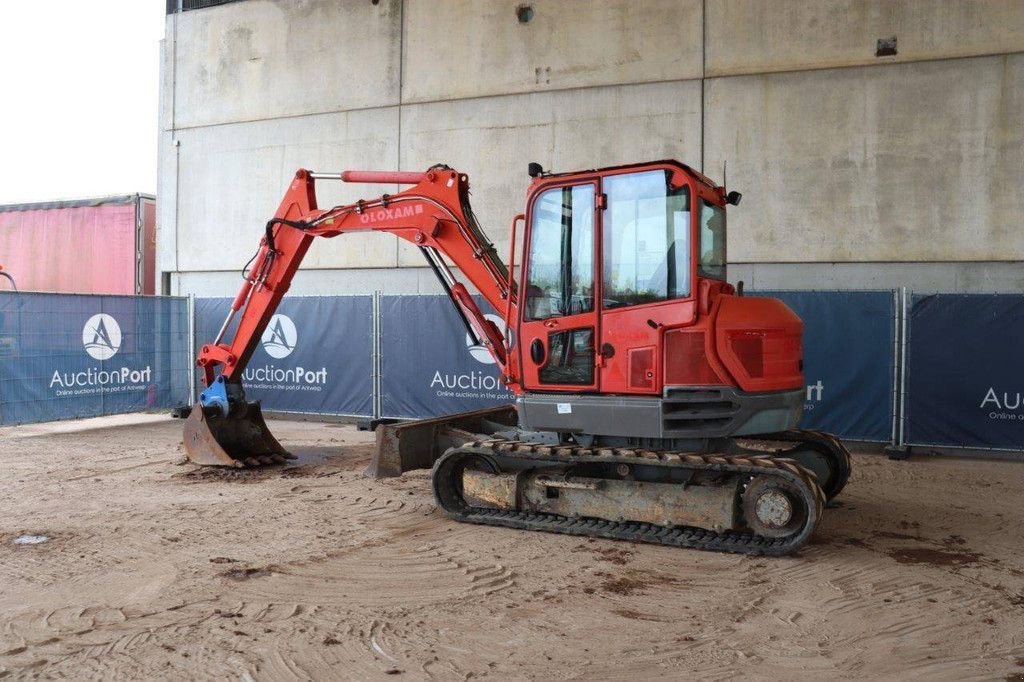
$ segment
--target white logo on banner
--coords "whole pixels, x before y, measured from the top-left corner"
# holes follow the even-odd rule
[[[806,396],[804,406],[804,411],[813,411],[819,402],[820,403],[823,399],[824,385],[821,379],[818,379],[815,384],[810,384],[806,385]]]
[[[1006,392],[998,393],[990,386],[980,405],[980,409],[995,408],[989,412],[988,418],[993,420],[1024,421],[1024,415],[1014,411],[1022,407],[1022,396],[1020,392]]]
[[[122,335],[119,325],[113,317],[107,314],[100,313],[93,316],[87,321],[83,329],[82,336],[83,345],[87,353],[94,359],[102,361],[111,359],[121,347]]]
[[[492,375],[493,369],[479,369],[466,374],[444,374],[436,369],[430,383],[430,389],[434,391],[437,397],[450,397],[471,399],[507,400],[512,397],[503,387],[498,377]],[[465,333],[465,342],[467,349],[474,360],[485,365],[495,365],[495,360],[485,345],[475,343],[470,334]],[[506,328],[505,321],[496,314],[486,314],[485,318],[495,324],[500,334],[504,335]]]
[[[259,366],[252,364],[243,371],[242,378],[248,388],[281,391],[322,391],[327,382],[327,368],[311,369],[296,365],[278,367],[273,364],[266,364]],[[274,359],[288,358],[296,349],[298,338],[296,325],[290,317],[282,314],[274,314],[261,337],[262,348]]]
[[[465,336],[466,345],[472,357],[477,361],[483,364],[495,364],[495,360],[488,349],[483,344],[475,344],[470,334],[467,332]],[[505,335],[506,325],[504,320],[497,315],[493,314],[486,314],[484,317],[494,323],[498,328],[500,334]]]
[[[70,371],[63,367],[54,370],[49,385],[56,397],[92,395],[145,390],[153,384],[152,368],[148,365],[144,368],[98,366]],[[122,347],[122,330],[112,315],[100,313],[89,318],[82,330],[82,343],[89,356],[98,361],[111,360]]]
[[[284,314],[274,314],[261,338],[264,350],[272,357],[278,359],[287,357],[294,351],[297,341],[297,332],[294,322]]]

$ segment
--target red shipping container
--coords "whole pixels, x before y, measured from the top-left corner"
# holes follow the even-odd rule
[[[155,294],[155,198],[149,195],[135,194],[92,199],[0,206],[0,266],[16,280],[19,290],[76,293],[116,294]],[[0,288],[10,287],[7,279],[0,279]]]

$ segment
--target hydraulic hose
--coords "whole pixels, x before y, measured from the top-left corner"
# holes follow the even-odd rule
[[[11,285],[16,293],[19,292],[15,281],[13,277],[9,274],[0,270],[0,275],[8,279],[11,283]]]

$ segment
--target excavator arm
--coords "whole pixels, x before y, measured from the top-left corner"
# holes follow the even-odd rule
[[[508,272],[476,222],[469,204],[467,176],[445,166],[436,166],[423,173],[348,171],[336,174],[316,173],[301,169],[296,174],[274,218],[268,222],[257,253],[215,341],[201,347],[196,364],[203,368],[207,389],[200,400],[204,406],[217,408],[226,416],[239,389],[230,387],[238,384],[243,371],[314,239],[365,231],[388,232],[419,247],[474,338],[491,352],[507,385],[518,386],[503,333],[483,315],[464,284],[456,280],[443,257],[449,258],[495,309],[502,310],[514,295]],[[317,208],[315,189],[316,180],[339,180],[347,182],[415,184],[403,192],[325,209]],[[231,323],[240,312],[239,323],[230,343],[223,341]]]
[[[274,217],[267,223],[260,246],[245,274],[245,279],[214,342],[201,346],[196,364],[203,369],[205,388],[186,425],[186,446],[193,461],[214,464],[238,464],[234,457],[244,457],[251,464],[277,460],[288,455],[267,430],[257,403],[247,403],[240,377],[315,238],[370,231],[391,233],[414,244],[424,255],[475,341],[489,350],[495,360],[504,383],[513,391],[520,391],[516,359],[509,351],[508,338],[483,314],[466,285],[456,279],[445,259],[449,259],[496,310],[510,311],[515,303],[514,285],[508,270],[481,230],[470,207],[468,176],[446,166],[435,166],[424,172],[347,171],[340,173],[317,173],[300,168],[292,181]],[[413,185],[398,193],[324,209],[318,208],[314,186],[318,180]],[[230,341],[224,340],[237,316],[238,324]]]

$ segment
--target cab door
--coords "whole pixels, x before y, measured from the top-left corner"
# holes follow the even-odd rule
[[[690,186],[682,180],[674,181],[672,170],[664,168],[612,174],[603,178],[601,190],[605,194],[607,207],[602,216],[602,297],[599,353],[602,391],[606,393],[659,395],[662,391],[666,331],[690,325],[695,321],[693,251]],[[669,367],[687,360],[677,353],[668,358]],[[703,338],[689,335],[681,338],[703,342]]]
[[[598,187],[595,180],[548,188],[535,194],[528,208],[529,227],[526,248],[526,268],[522,296],[523,301],[519,340],[524,388],[531,391],[580,392],[597,390],[596,343],[599,337],[596,268],[600,217],[597,210]]]

